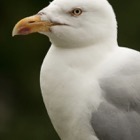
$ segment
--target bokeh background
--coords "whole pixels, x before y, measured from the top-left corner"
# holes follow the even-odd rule
[[[40,68],[44,57],[49,49],[50,43],[47,37],[39,34],[33,34],[26,36],[17,36],[13,38],[11,35],[12,29],[17,21],[24,17],[32,15],[36,13],[43,8],[49,4],[49,0],[27,0],[21,1],[13,0],[11,1],[1,1],[0,16],[1,17],[0,22],[0,140],[31,140],[29,139],[38,140],[59,140],[59,139],[51,124],[44,105],[43,102],[40,90],[39,80]],[[140,0],[108,0],[113,5],[117,18],[119,24],[118,33],[119,34],[118,41],[121,46],[124,46],[138,50],[140,50],[139,42],[140,40]]]

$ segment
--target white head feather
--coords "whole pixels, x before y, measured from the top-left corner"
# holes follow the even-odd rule
[[[49,20],[58,23],[66,24],[67,25],[59,26],[52,26],[51,28],[51,32],[44,33],[42,33],[48,35],[50,39],[53,44],[57,44],[59,46],[63,46],[68,47],[68,44],[73,45],[69,47],[78,47],[87,46],[106,41],[110,41],[116,43],[117,39],[117,24],[115,16],[112,8],[109,3],[105,0],[76,0],[72,1],[66,0],[54,0],[50,5],[39,12],[43,13],[42,15],[42,19],[45,20]],[[75,8],[79,8],[82,10],[82,14],[78,16],[73,16],[69,13]]]

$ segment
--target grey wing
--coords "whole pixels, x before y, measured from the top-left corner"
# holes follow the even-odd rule
[[[91,122],[93,128],[99,140],[139,140],[140,138],[140,66],[139,64],[137,65],[130,65],[131,66],[131,70],[130,71],[127,69],[129,65],[121,70],[116,73],[116,76],[113,76],[100,79],[100,87],[101,87],[104,98],[104,102],[101,103],[97,111],[93,112]]]

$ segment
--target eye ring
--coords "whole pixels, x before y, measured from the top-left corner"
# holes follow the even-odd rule
[[[77,16],[81,15],[83,11],[81,10],[83,9],[77,8],[73,9],[70,13],[71,15],[76,17]]]

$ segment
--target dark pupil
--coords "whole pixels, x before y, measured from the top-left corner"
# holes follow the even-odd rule
[[[75,11],[78,15],[80,11],[78,10]]]

